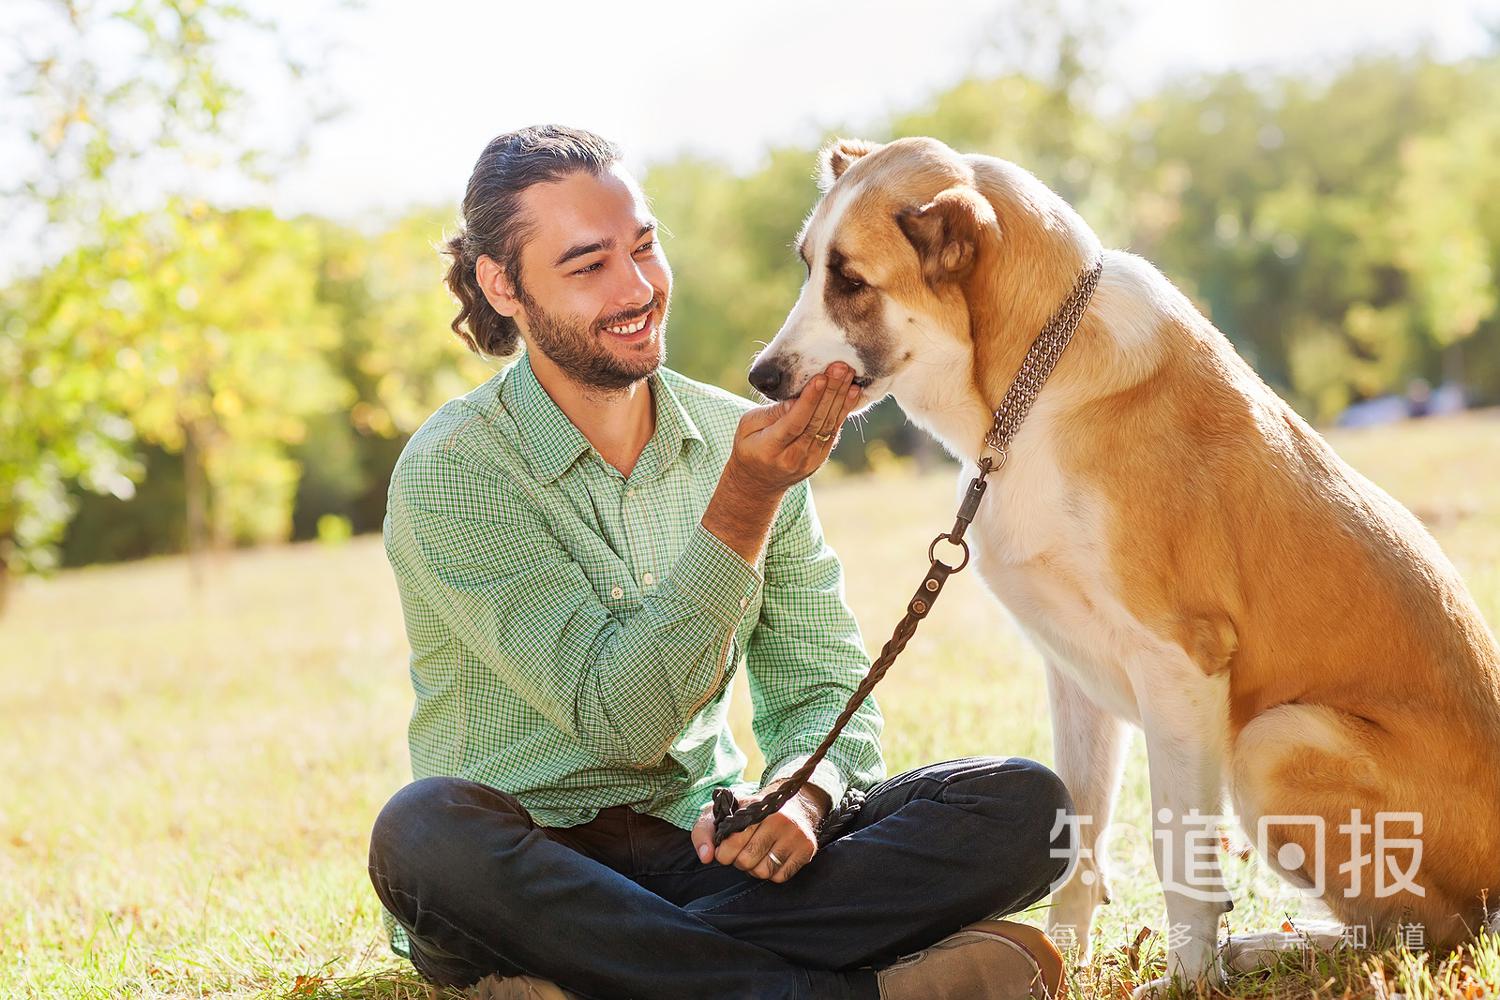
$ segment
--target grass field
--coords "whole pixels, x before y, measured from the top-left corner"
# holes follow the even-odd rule
[[[399,603],[378,537],[363,537],[336,549],[310,544],[235,553],[214,567],[208,592],[193,596],[183,560],[171,558],[75,571],[19,587],[0,632],[0,997],[427,997],[428,989],[386,949],[364,864],[369,826],[384,800],[409,777],[403,731],[411,700]],[[972,752],[1052,758],[1044,686],[1038,660],[971,571],[958,576],[878,693],[887,721],[885,748],[891,772]],[[1492,625],[1500,621],[1500,416],[1492,413],[1337,435],[1334,443],[1350,461],[1421,514],[1464,573]],[[873,653],[884,640],[924,568],[927,540],[952,521],[953,476],[942,475],[818,480],[818,502],[827,533],[846,562],[849,597]],[[1238,996],[1495,996],[1500,958],[1492,940],[1483,949],[1436,964],[1397,948],[1364,955],[1291,953],[1277,970],[1232,978],[1228,991]],[[1164,916],[1150,860],[1144,756],[1135,738],[1118,818],[1141,833],[1114,850],[1116,901],[1100,912],[1098,962],[1074,982],[1080,995],[1116,999],[1161,956]],[[1260,876],[1260,891],[1237,900],[1232,930],[1273,929],[1304,910]],[[741,679],[737,731],[750,751],[747,702]],[[1255,873],[1229,862],[1236,882]]]

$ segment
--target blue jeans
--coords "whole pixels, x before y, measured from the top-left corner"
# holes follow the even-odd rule
[[[410,934],[413,964],[424,977],[437,984],[465,986],[490,973],[539,975],[589,998],[792,1000],[878,998],[874,969],[930,944],[975,920],[1017,911],[1044,898],[1072,859],[1070,824],[1058,821],[1059,811],[1072,814],[1073,803],[1062,781],[1045,766],[1024,758],[970,757],[907,771],[873,787],[852,826],[784,884],[760,880],[733,867],[698,861],[686,830],[621,805],[602,811],[588,823],[566,828],[541,828],[512,795],[465,779],[436,776],[411,783],[390,799],[373,826],[369,869],[378,897]]]

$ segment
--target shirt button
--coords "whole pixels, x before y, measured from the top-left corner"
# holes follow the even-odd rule
[[[620,599],[623,595],[623,588],[617,585],[611,588],[610,595],[612,599]]]
[[[643,585],[650,587],[653,583],[653,575],[648,572],[643,575]]]
[[[739,605],[743,611],[745,609],[748,607],[748,597],[742,597],[739,602]]]
[[[635,493],[635,488],[627,488],[624,495],[628,498],[634,497]]]

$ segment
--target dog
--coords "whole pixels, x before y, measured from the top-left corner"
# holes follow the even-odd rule
[[[903,138],[883,145],[838,139],[820,153],[820,197],[795,243],[809,274],[781,330],[753,361],[749,381],[771,399],[790,398],[834,360],[850,364],[870,406],[887,395],[961,462],[960,489],[975,475],[997,407],[1033,340],[1097,259],[1103,271],[1075,333],[993,474],[969,534],[978,573],[1045,658],[1057,770],[1076,800],[1079,861],[1051,904],[1048,928],[1074,927],[1086,962],[1094,914],[1109,894],[1097,851],[1120,781],[1129,723],[1145,733],[1157,867],[1169,920],[1167,978],[1220,983],[1219,917],[1232,907],[1214,849],[1203,851],[1205,819],[1220,815],[1226,790],[1241,825],[1272,870],[1322,901],[1339,920],[1375,931],[1420,923],[1429,946],[1448,947],[1480,928],[1500,887],[1500,650],[1458,573],[1414,515],[1343,461],[1238,355],[1224,336],[1146,259],[1108,249],[1072,207],[1021,166],[990,156],[961,154],[932,138]],[[1376,841],[1407,848],[1373,857]]]

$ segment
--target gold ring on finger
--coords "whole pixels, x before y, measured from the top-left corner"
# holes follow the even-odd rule
[[[820,442],[826,442],[832,438],[832,434],[815,434],[814,439]]]

